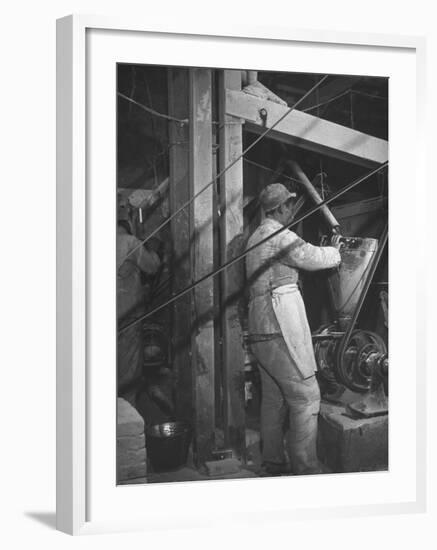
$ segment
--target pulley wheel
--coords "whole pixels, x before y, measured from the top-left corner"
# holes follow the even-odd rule
[[[387,353],[387,349],[384,340],[377,334],[371,331],[359,330],[353,331],[348,343],[343,358],[343,362],[336,361],[335,368],[340,381],[353,391],[362,392],[367,392],[370,388],[372,376],[366,367],[365,362],[360,360],[361,352],[364,348],[368,351],[373,348],[373,351],[379,353]]]

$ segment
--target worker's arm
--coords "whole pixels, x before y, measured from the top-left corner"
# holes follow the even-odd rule
[[[292,267],[305,270],[312,271],[337,267],[341,261],[341,257],[337,248],[333,247],[318,247],[306,242],[291,231],[285,231],[280,241],[280,261]]]

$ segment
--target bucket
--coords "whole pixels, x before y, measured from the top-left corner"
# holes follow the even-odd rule
[[[167,422],[149,427],[146,431],[146,441],[147,453],[154,471],[163,471],[176,469],[186,464],[188,451],[191,441],[192,431],[189,425],[183,422]]]

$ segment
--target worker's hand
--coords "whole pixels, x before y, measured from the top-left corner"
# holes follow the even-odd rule
[[[326,246],[330,246],[330,240],[328,236],[327,235],[323,235],[320,240],[320,246],[322,247]]]
[[[339,234],[335,234],[331,237],[331,241],[330,243],[332,247],[336,248],[340,251],[344,246],[344,241],[343,237]]]

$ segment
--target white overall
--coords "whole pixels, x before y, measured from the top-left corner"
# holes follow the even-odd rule
[[[301,375],[305,379],[314,375],[317,367],[314,355],[311,333],[307,319],[304,303],[297,284],[287,284],[272,290],[272,301],[273,309],[284,339],[291,357]]]

